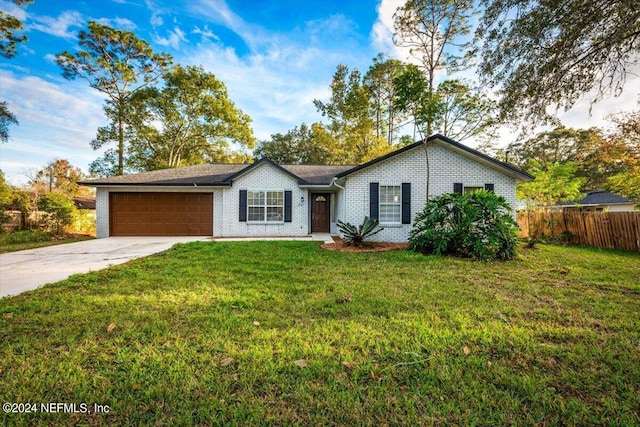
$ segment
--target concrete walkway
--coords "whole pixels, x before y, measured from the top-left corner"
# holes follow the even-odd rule
[[[172,248],[173,244],[202,240],[211,240],[211,237],[111,237],[109,238],[91,240],[8,253],[0,254],[0,298],[5,296],[14,295],[51,283],[66,279],[72,274],[85,273],[106,268],[110,265],[120,264],[136,258],[143,257]]]

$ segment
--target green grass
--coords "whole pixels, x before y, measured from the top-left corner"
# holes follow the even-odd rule
[[[449,258],[427,257],[409,252],[353,254],[324,251],[309,242],[198,242],[177,246],[165,253],[66,280],[19,296],[0,300],[0,400],[4,402],[60,402],[110,405],[109,414],[56,413],[0,414],[0,425],[74,425],[79,424],[172,425],[455,425],[640,425],[640,255],[631,253],[576,247],[542,246],[537,250],[522,250],[520,260],[506,263],[485,263]],[[294,364],[305,359],[307,367]]]
[[[94,238],[89,236],[84,237],[70,237],[66,236],[60,237],[56,237],[41,231],[33,231],[22,231],[0,234],[0,253],[12,252],[17,251],[42,247],[75,242]]]

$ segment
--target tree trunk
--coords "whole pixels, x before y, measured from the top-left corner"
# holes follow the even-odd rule
[[[118,134],[118,167],[116,175],[123,175],[124,167],[123,169],[124,149],[124,114],[122,110],[124,106],[120,105],[118,108],[118,127],[119,125]]]

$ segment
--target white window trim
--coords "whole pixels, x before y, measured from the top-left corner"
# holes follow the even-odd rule
[[[285,190],[278,188],[248,188],[247,191],[247,213],[246,211],[247,219],[247,224],[284,224],[285,220]],[[266,219],[267,211],[269,207],[281,207],[278,205],[267,205],[267,192],[278,192],[282,193],[282,220],[278,221],[269,221]],[[249,200],[249,192],[264,192],[264,205],[250,205]],[[249,220],[250,217],[249,212],[250,207],[264,207],[264,220]]]
[[[379,221],[380,225],[383,225],[391,227],[396,226],[402,226],[402,183],[396,183],[380,182],[378,190],[378,215],[380,219],[383,204],[382,200],[381,189],[383,187],[398,187],[400,191],[399,192],[399,203],[384,203],[384,205],[393,206],[398,205],[400,208],[400,217],[399,221],[395,222],[385,222]]]

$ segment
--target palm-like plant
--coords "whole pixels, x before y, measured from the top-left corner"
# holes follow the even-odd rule
[[[364,221],[361,225],[357,227],[351,224],[340,221],[337,221],[337,227],[343,235],[343,241],[347,246],[352,245],[356,247],[360,247],[365,239],[376,234],[385,228],[379,226],[378,220],[369,217],[365,217]]]

